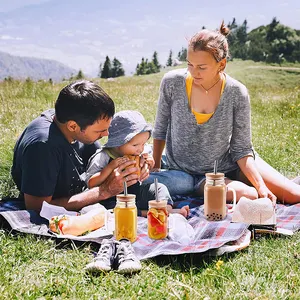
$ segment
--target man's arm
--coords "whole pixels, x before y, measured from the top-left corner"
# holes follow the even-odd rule
[[[96,187],[86,191],[79,194],[74,195],[70,197],[52,199],[52,196],[46,197],[39,197],[31,195],[25,194],[24,193],[24,197],[26,209],[31,209],[39,212],[41,210],[43,201],[45,201],[53,205],[61,206],[69,210],[73,210],[78,211],[85,206],[93,204],[106,199],[113,196],[107,191],[101,190],[104,188]]]
[[[138,180],[138,175],[133,173],[137,171],[136,167],[125,168],[133,164],[133,161],[127,161],[121,164],[118,168],[114,169],[103,183],[99,187],[95,187],[91,189],[75,195],[69,197],[62,198],[52,199],[52,196],[44,197],[39,197],[27,194],[24,194],[25,203],[26,209],[31,209],[35,210],[39,212],[41,209],[43,201],[45,201],[51,204],[64,207],[68,210],[73,210],[78,211],[84,207],[88,205],[94,204],[99,202],[104,201],[109,198],[115,196],[123,191],[124,181],[126,181],[128,186],[135,184]]]

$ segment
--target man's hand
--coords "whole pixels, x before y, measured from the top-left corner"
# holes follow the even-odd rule
[[[137,168],[133,166],[136,162],[129,160],[120,165],[116,168],[111,173],[105,181],[100,185],[99,189],[99,193],[103,195],[104,194],[106,195],[105,198],[109,198],[115,196],[120,193],[124,190],[124,181],[126,181],[128,187],[134,184],[138,181],[138,175],[133,173],[137,171]],[[125,169],[125,168],[129,166],[132,165],[132,167]]]

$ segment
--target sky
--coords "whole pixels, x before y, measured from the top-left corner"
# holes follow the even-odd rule
[[[171,49],[175,58],[182,47],[186,47],[187,39],[204,26],[209,29],[216,29],[223,19],[227,25],[234,17],[239,25],[246,19],[250,31],[259,26],[269,24],[274,16],[283,24],[291,27],[300,30],[300,0],[278,0],[262,1],[254,0],[245,2],[240,0],[224,1],[217,0],[211,1],[191,0],[187,1],[169,0],[66,0],[0,0],[0,51],[7,52],[13,55],[37,57],[57,60],[77,70],[81,69],[87,75],[96,76],[98,72],[100,63],[104,62],[107,54],[111,59],[118,58],[122,63],[127,75],[131,75],[142,57],[151,59],[154,51],[158,51],[158,59],[161,64],[165,65]]]

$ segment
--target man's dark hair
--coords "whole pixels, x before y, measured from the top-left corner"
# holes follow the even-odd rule
[[[55,103],[55,113],[57,120],[61,123],[65,123],[71,120],[75,121],[83,131],[88,126],[94,124],[97,120],[104,119],[108,119],[112,118],[115,112],[115,107],[113,101],[100,86],[90,81],[83,80],[73,82],[62,89]]]

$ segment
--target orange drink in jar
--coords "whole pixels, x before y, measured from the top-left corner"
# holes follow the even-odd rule
[[[156,200],[152,200],[148,202],[149,208],[147,215],[148,225],[148,236],[152,239],[162,239],[167,237],[168,233],[168,221],[167,202],[166,200],[162,200],[158,201]]]
[[[124,238],[128,239],[132,244],[136,240],[137,236],[137,210],[136,206],[135,201],[136,196],[132,194],[125,195],[121,194],[116,196],[117,201],[116,205],[114,209],[115,219],[115,237],[117,241]]]

